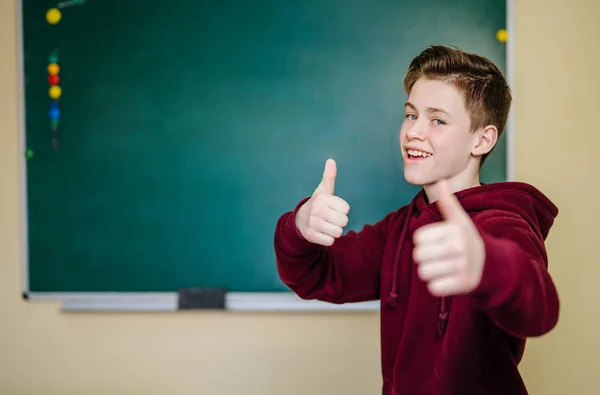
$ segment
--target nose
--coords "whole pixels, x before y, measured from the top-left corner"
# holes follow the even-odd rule
[[[407,138],[411,140],[424,140],[425,138],[425,129],[426,125],[424,125],[419,119],[413,123],[410,128],[407,132]]]

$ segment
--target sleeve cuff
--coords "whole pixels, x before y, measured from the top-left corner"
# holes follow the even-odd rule
[[[281,248],[290,255],[303,255],[310,251],[317,246],[304,238],[296,226],[296,215],[300,207],[310,199],[306,197],[297,204],[293,211],[289,212],[282,217],[279,226],[277,234],[277,241]]]

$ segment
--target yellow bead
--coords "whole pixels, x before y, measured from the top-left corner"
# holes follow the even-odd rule
[[[60,69],[59,65],[55,63],[50,63],[47,68],[49,75],[56,75],[59,73]]]
[[[51,86],[49,90],[49,96],[53,99],[59,99],[62,93],[60,86],[56,85],[52,86]]]
[[[56,24],[60,21],[62,16],[60,10],[56,8],[52,8],[48,10],[46,14],[46,18],[49,24]]]
[[[504,43],[506,42],[508,38],[508,34],[506,30],[505,29],[501,29],[497,31],[496,37],[499,42]]]

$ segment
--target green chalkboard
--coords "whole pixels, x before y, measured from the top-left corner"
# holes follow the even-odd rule
[[[325,160],[331,156],[339,162],[336,192],[352,205],[350,229],[356,229],[407,203],[417,190],[404,182],[397,135],[404,116],[402,82],[409,61],[430,44],[449,44],[486,55],[506,70],[506,45],[496,40],[496,30],[506,28],[506,2],[493,0],[299,0],[285,2],[280,0],[96,0],[76,1],[22,0],[22,45],[24,78],[26,166],[27,289],[31,292],[172,292],[183,287],[225,287],[233,292],[286,292],[274,269],[273,234],[277,218],[314,189],[320,179]],[[57,132],[58,150],[52,144],[48,66],[50,54],[56,53],[62,94],[57,105],[60,112]],[[504,137],[482,170],[484,182],[502,181],[506,176],[506,146]],[[46,22],[46,10],[60,5],[62,17],[56,25]]]

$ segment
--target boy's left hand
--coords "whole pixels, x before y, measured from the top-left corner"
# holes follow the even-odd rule
[[[437,204],[444,221],[424,226],[415,231],[413,238],[414,243],[413,258],[418,265],[417,269],[419,277],[426,282],[429,290],[434,296],[441,297],[468,293],[472,291],[479,285],[482,275],[485,258],[485,250],[482,238],[469,216],[460,204],[455,195],[450,193],[449,185],[446,180],[439,181],[442,194]]]

